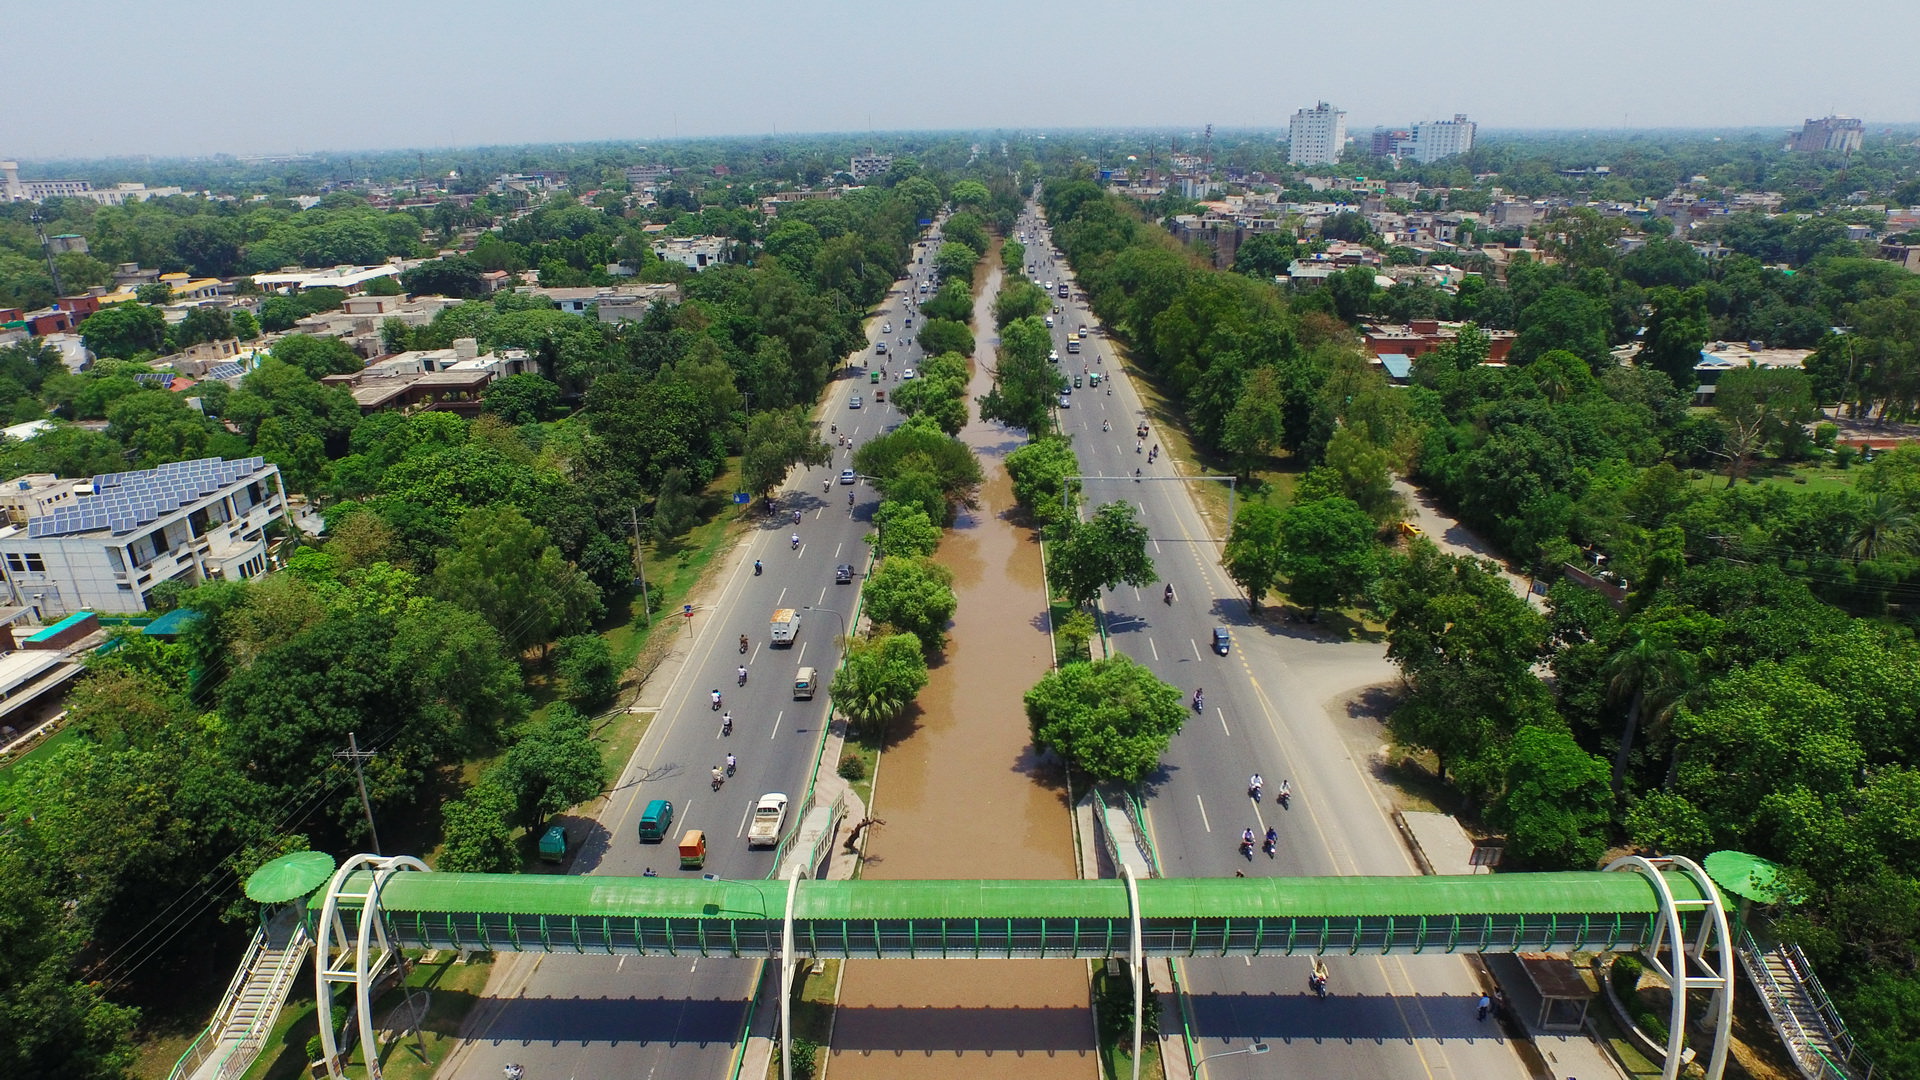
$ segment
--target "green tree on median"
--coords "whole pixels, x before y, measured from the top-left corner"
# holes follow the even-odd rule
[[[868,616],[878,623],[913,634],[931,651],[944,646],[946,625],[954,613],[957,601],[952,589],[953,575],[951,570],[925,557],[892,556],[883,560],[863,588],[863,602]]]
[[[1156,768],[1171,738],[1180,731],[1187,715],[1180,690],[1158,679],[1150,670],[1125,656],[1119,654],[1096,662],[1069,664],[1049,674],[1025,694],[1025,705],[1035,747],[1059,753],[1072,767],[1098,781],[1137,783]]]
[[[881,730],[909,706],[928,680],[928,671],[921,639],[912,633],[900,633],[855,642],[849,649],[844,665],[832,682],[830,690],[834,706],[847,716],[852,726],[869,732]]]
[[[877,534],[872,538],[878,553],[884,556],[927,556],[933,553],[941,539],[941,528],[929,518],[924,508],[916,503],[883,499],[873,516]]]
[[[1053,400],[1064,384],[1063,378],[1048,359],[1051,351],[1051,335],[1039,318],[1027,317],[1012,322],[1004,329],[991,391],[979,399],[981,417],[1023,430],[1034,438],[1051,430]]]
[[[1135,508],[1131,503],[1114,502],[1101,505],[1088,522],[1066,521],[1054,529],[1054,539],[1049,548],[1049,575],[1054,592],[1075,607],[1093,603],[1103,590],[1125,583],[1138,587],[1153,584],[1159,580],[1147,548],[1147,528],[1137,520]]]
[[[1234,521],[1223,555],[1223,564],[1229,575],[1249,596],[1251,608],[1257,611],[1266,594],[1280,578],[1283,557],[1282,510],[1272,504],[1248,502],[1243,503]]]

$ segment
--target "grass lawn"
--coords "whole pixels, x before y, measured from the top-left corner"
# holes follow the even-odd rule
[[[841,960],[825,960],[806,968],[799,984],[792,990],[791,1003],[792,1030],[795,1040],[807,1040],[819,1048],[816,1058],[816,1076],[830,1044],[835,1004],[839,985]],[[774,1080],[781,1075],[781,1061],[777,1045],[769,1061],[768,1080]],[[795,1062],[795,1073],[799,1074],[799,1061]]]
[[[381,1049],[382,1073],[390,1080],[428,1080],[456,1043],[456,1033],[479,998],[492,968],[490,954],[474,954],[466,964],[458,963],[458,952],[417,953],[405,985],[427,1009],[419,1040],[413,1037],[412,1028],[404,1021],[407,991],[396,986],[376,1001],[373,1012],[378,1031],[389,1033]],[[258,1060],[246,1075],[247,1080],[289,1080],[306,1075],[307,1041],[317,1035],[311,980],[303,979],[295,984],[295,998],[290,1000]],[[365,1077],[366,1069],[357,1062],[346,1071],[349,1077]]]
[[[49,755],[61,744],[75,736],[75,730],[71,727],[63,727],[41,741],[31,749],[22,754],[8,756],[5,760],[0,760],[0,788],[10,786],[18,776],[14,771],[15,766],[38,755],[44,758]]]
[[[1125,1023],[1103,1014],[1100,1018],[1101,1028],[1121,1032],[1112,1042],[1102,1038],[1099,1050],[1103,1075],[1108,1080],[1119,1080],[1132,1076],[1133,1058],[1131,1052],[1132,1028],[1130,1010]],[[1093,976],[1094,999],[1104,1004],[1124,996],[1131,1010],[1131,982],[1124,976],[1110,976],[1103,965],[1098,965]],[[1140,1062],[1142,1080],[1164,1080],[1165,1072],[1160,1057],[1159,1041],[1150,1029],[1143,1033]],[[1150,1010],[1154,1007],[1150,1001],[1146,1007]]]
[[[1753,485],[1787,486],[1805,492],[1831,492],[1854,489],[1856,476],[1865,474],[1864,466],[1842,469],[1823,463],[1806,463],[1791,465],[1767,462],[1755,464],[1740,484]],[[1727,487],[1726,473],[1722,471],[1706,472],[1692,482],[1695,486],[1717,490]]]

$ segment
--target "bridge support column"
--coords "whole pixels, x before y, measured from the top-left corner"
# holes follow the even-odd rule
[[[1143,929],[1137,882],[1130,868],[1123,863],[1120,869],[1127,888],[1129,908],[1129,959],[1133,983],[1133,1013],[1132,1080],[1140,1079],[1143,1026],[1145,969],[1144,964]]]
[[[783,919],[780,962],[781,977],[779,1018],[782,1080],[792,1080],[791,1039],[791,993],[793,977],[794,935],[794,912],[799,884],[807,870],[803,864],[794,868],[790,877]]]
[[[1679,856],[1652,858],[1625,856],[1609,864],[1607,870],[1633,871],[1650,880],[1660,909],[1652,937],[1643,955],[1648,964],[1669,983],[1671,1002],[1667,1051],[1662,1080],[1677,1080],[1682,1064],[1689,990],[1713,990],[1710,1006],[1714,1027],[1713,1046],[1706,1072],[1707,1080],[1721,1080],[1729,1044],[1735,969],[1733,943],[1718,889],[1699,864]],[[1695,882],[1705,900],[1681,900],[1674,896],[1662,873],[1674,869]],[[1701,918],[1696,932],[1688,939],[1683,920],[1682,909],[1698,911]],[[1674,962],[1669,966],[1658,957],[1661,944],[1668,944]]]
[[[371,1013],[372,986],[399,955],[387,933],[385,917],[380,907],[380,892],[389,876],[402,870],[429,871],[421,860],[408,856],[386,857],[359,853],[338,868],[328,884],[316,936],[319,952],[315,964],[317,1018],[327,1076],[339,1080],[346,1075],[330,1017],[334,984],[353,984],[359,1039],[370,1080],[379,1080],[381,1075]],[[358,903],[356,933],[348,935],[339,907],[342,900]],[[364,892],[348,891],[347,880],[358,871],[368,873]]]

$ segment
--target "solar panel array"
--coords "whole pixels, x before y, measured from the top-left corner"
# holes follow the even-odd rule
[[[134,380],[142,385],[163,388],[169,387],[176,376],[170,372],[140,372],[133,375]]]
[[[205,376],[207,380],[221,381],[238,376],[244,373],[246,369],[241,363],[227,362],[215,366],[208,370]]]
[[[174,511],[260,472],[267,465],[262,457],[229,460],[215,457],[161,465],[154,469],[94,476],[92,494],[27,523],[29,537],[58,536],[108,529],[115,535],[124,535],[145,526]]]

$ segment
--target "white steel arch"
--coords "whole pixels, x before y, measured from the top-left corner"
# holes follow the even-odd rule
[[[1713,1044],[1706,1073],[1707,1080],[1721,1080],[1730,1037],[1735,958],[1726,913],[1717,887],[1698,863],[1680,856],[1653,857],[1625,856],[1610,863],[1605,869],[1636,872],[1649,881],[1659,904],[1656,926],[1642,957],[1670,986],[1671,1005],[1667,1051],[1662,1080],[1677,1080],[1682,1064],[1689,991],[1712,989]],[[1675,898],[1663,876],[1662,869],[1676,870],[1695,882],[1704,899],[1686,900]],[[1699,910],[1702,919],[1691,939],[1685,936],[1682,909]],[[1662,943],[1668,944],[1675,961],[1671,968],[1658,957]]]
[[[340,867],[328,882],[316,937],[320,952],[315,962],[317,1018],[324,1060],[329,1078],[343,1080],[345,1075],[331,1018],[332,985],[346,982],[354,987],[360,1043],[370,1080],[381,1080],[372,1023],[371,996],[373,985],[398,955],[388,935],[379,900],[382,887],[391,875],[402,870],[429,871],[427,865],[416,857],[357,854]],[[349,936],[340,913],[341,900],[359,903],[356,932]],[[352,874],[365,870],[368,874],[364,892],[347,891],[347,883]]]

